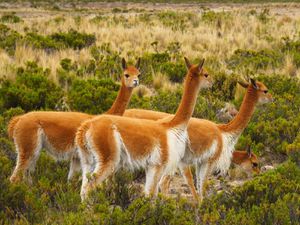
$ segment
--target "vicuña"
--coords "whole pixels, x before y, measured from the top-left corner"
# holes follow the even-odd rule
[[[184,156],[179,164],[179,168],[187,183],[190,187],[192,193],[195,199],[201,201],[203,197],[203,185],[207,177],[211,171],[219,170],[223,175],[227,172],[230,166],[233,151],[238,139],[250,120],[254,112],[257,103],[266,103],[272,101],[273,99],[266,86],[262,83],[251,79],[251,83],[239,82],[241,86],[247,89],[242,104],[238,113],[228,124],[219,124],[203,119],[191,118],[188,127],[189,144]],[[147,110],[135,109],[125,111],[124,116],[138,118],[153,120],[157,120],[170,117],[171,114]],[[193,163],[196,167],[196,176],[198,195],[195,188],[190,167]],[[165,181],[162,181],[162,186],[164,186]]]
[[[75,135],[77,130],[82,122],[93,117],[92,115],[76,112],[60,112],[47,111],[43,112],[32,112],[19,116],[14,117],[9,123],[8,128],[9,137],[13,139],[18,156],[16,166],[10,179],[11,182],[19,182],[24,174],[30,182],[32,177],[30,175],[34,170],[36,162],[39,157],[42,148],[45,148],[49,154],[58,160],[71,160],[68,181],[72,178],[74,172],[80,170],[80,165],[79,158],[76,152],[75,141]],[[128,66],[124,58],[122,61],[123,75],[121,79],[121,86],[117,98],[111,107],[105,114],[123,115],[131,96],[133,88],[139,84],[140,70],[139,72],[140,58],[135,66]]]
[[[189,120],[193,112],[199,89],[211,86],[211,79],[208,74],[204,73],[202,68],[204,60],[197,65],[191,65],[185,57],[185,59],[188,70],[184,83],[184,89],[182,99],[175,115],[170,121],[157,121],[123,117],[103,115],[84,122],[78,130],[76,137],[76,141],[79,146],[79,151],[82,165],[83,175],[81,193],[82,201],[86,198],[88,193],[119,168],[123,166],[133,169],[140,167],[146,169],[145,195],[155,196],[157,192],[158,183],[163,175],[176,168],[178,163],[184,155],[185,151],[187,136],[187,132],[186,128]],[[88,173],[93,172],[88,180]],[[92,167],[95,162],[95,168],[92,172]]]
[[[235,164],[241,167],[246,173],[251,175],[254,174],[259,174],[260,172],[259,164],[259,160],[256,154],[254,154],[251,150],[250,145],[248,145],[245,151],[242,151],[236,150],[233,152],[232,161]]]

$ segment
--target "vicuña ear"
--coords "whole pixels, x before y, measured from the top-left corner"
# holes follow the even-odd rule
[[[251,83],[256,90],[260,89],[259,88],[255,80],[251,78],[250,79]]]
[[[205,59],[203,59],[198,65],[198,70],[200,73],[202,69],[205,61]]]
[[[127,68],[127,64],[125,59],[123,57],[122,59],[122,66],[123,70],[126,70]]]
[[[249,145],[247,145],[246,149],[249,159],[251,156],[251,146]]]
[[[187,69],[190,69],[192,65],[191,64],[187,58],[185,56],[184,58]]]
[[[238,81],[238,85],[239,83],[242,87],[247,88],[248,88],[249,84],[243,81]]]
[[[140,66],[141,58],[138,58],[138,62],[137,60],[135,67],[138,69],[140,69]]]

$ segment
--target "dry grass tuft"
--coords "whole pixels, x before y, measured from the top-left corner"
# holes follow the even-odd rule
[[[295,77],[297,74],[297,68],[294,62],[293,61],[292,57],[289,55],[288,54],[285,58],[284,64],[283,66],[282,73],[292,77]]]
[[[139,85],[139,86],[133,89],[133,94],[138,95],[140,97],[149,97],[154,95],[154,92],[150,89],[148,88],[144,85]]]
[[[167,76],[166,76],[161,73],[157,73],[156,75],[153,75],[153,86],[155,90],[159,90],[160,89],[164,91],[171,91],[171,92],[175,91],[178,87],[179,85],[170,81]]]

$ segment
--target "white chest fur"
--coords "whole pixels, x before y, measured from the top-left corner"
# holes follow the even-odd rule
[[[185,154],[186,144],[188,137],[187,130],[183,128],[173,128],[168,131],[167,136],[168,146],[169,152],[168,159],[168,163],[166,173],[171,173],[175,171],[179,163]]]
[[[231,162],[232,154],[234,150],[235,145],[239,137],[240,136],[235,134],[229,133],[224,133],[222,134],[223,146],[220,157],[219,158],[215,163],[214,168],[216,170],[220,170],[221,174],[224,175],[226,174],[230,166]]]

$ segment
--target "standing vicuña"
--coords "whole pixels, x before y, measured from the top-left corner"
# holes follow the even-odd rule
[[[251,84],[239,82],[247,90],[238,114],[228,124],[219,124],[203,119],[191,118],[188,128],[188,134],[190,142],[188,148],[185,152],[185,155],[179,164],[179,168],[186,181],[190,187],[192,193],[195,199],[199,199],[193,181],[193,179],[189,165],[196,164],[197,187],[200,200],[202,199],[203,191],[203,184],[211,170],[221,170],[222,174],[226,173],[230,165],[233,150],[235,145],[244,129],[245,129],[253,114],[257,103],[266,103],[272,101],[272,96],[268,92],[267,87],[262,83],[251,79]],[[131,117],[156,120],[164,118],[173,118],[171,114],[147,110],[133,109],[129,110],[125,110],[124,117]],[[167,181],[163,181],[161,186],[166,186],[163,184]]]
[[[176,168],[178,163],[184,154],[185,150],[187,135],[186,128],[189,120],[193,112],[199,89],[211,86],[211,80],[207,73],[203,74],[202,68],[204,60],[198,65],[191,65],[185,57],[186,64],[189,69],[184,82],[184,92],[180,104],[174,117],[169,121],[155,121],[104,115],[84,122],[78,130],[76,137],[76,141],[79,146],[79,154],[81,159],[83,174],[81,193],[82,201],[86,198],[89,191],[104,180],[121,166],[125,166],[133,169],[139,167],[146,169],[146,174],[145,195],[157,195],[157,185],[161,178],[167,171],[171,171]],[[95,168],[89,181],[87,175],[90,171],[95,160]]]
[[[26,171],[27,175],[27,178],[31,181],[30,173],[34,171],[35,165],[41,150],[44,147],[50,155],[59,160],[71,160],[68,180],[72,178],[74,172],[80,169],[80,166],[78,156],[75,150],[75,135],[78,128],[83,121],[94,117],[92,115],[76,112],[32,112],[19,116],[15,117],[9,122],[8,129],[8,134],[14,141],[18,155],[16,166],[10,180],[12,182],[18,182]],[[122,59],[123,75],[121,81],[121,86],[117,97],[114,103],[106,113],[109,114],[122,115],[124,112],[132,94],[132,89],[138,85],[140,72],[139,69],[140,59],[135,66],[127,66],[125,59]]]

